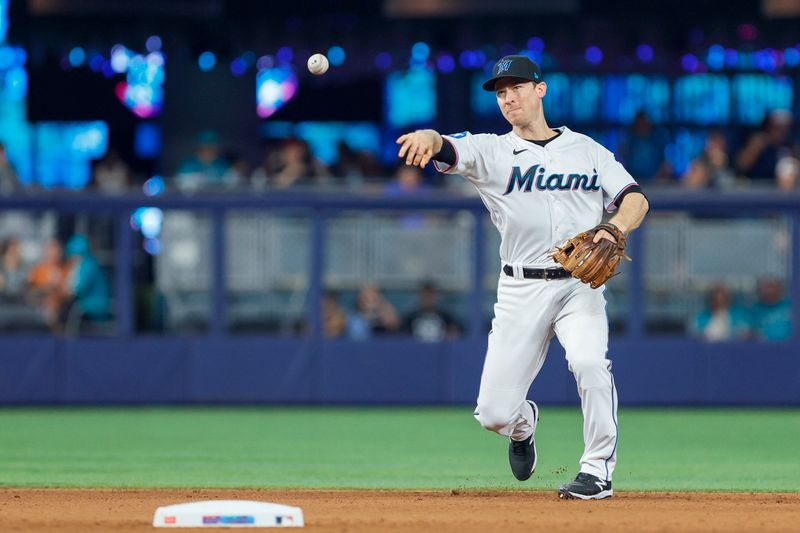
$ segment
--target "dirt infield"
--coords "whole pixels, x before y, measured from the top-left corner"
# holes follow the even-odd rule
[[[90,532],[135,532],[152,531],[152,515],[157,506],[209,499],[248,499],[300,506],[304,511],[307,529],[320,532],[431,531],[438,533],[473,531],[570,531],[658,532],[673,531],[737,531],[746,532],[797,531],[800,523],[800,494],[735,493],[620,493],[608,501],[560,501],[553,492],[463,491],[202,490],[0,489],[0,531],[77,533]]]

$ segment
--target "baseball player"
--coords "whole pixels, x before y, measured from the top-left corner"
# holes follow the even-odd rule
[[[605,229],[596,229],[592,241],[624,239],[626,234],[640,225],[650,206],[634,179],[608,150],[588,137],[564,127],[550,128],[545,119],[542,103],[548,90],[538,65],[525,56],[506,56],[495,64],[492,77],[482,85],[485,90],[495,92],[499,109],[513,129],[504,135],[462,133],[443,136],[433,130],[420,130],[398,137],[399,155],[408,164],[424,167],[431,159],[439,172],[460,174],[475,186],[502,238],[500,248],[501,267],[493,319],[474,417],[485,428],[510,438],[509,459],[513,475],[523,481],[533,474],[537,461],[535,434],[540,411],[536,403],[525,398],[541,367],[554,334],[565,349],[568,366],[576,379],[584,419],[583,432],[585,446],[576,480],[559,487],[560,498],[600,499],[612,496],[612,476],[616,461],[617,437],[617,394],[607,353],[608,326],[602,285],[597,290],[573,277],[553,259],[554,252],[567,238],[600,224],[604,208],[613,215]]]

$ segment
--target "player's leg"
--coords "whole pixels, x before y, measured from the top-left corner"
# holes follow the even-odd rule
[[[571,280],[563,295],[563,305],[556,317],[554,328],[560,342],[565,349],[569,367],[576,380],[584,418],[583,430],[585,447],[581,462],[581,472],[608,482],[606,490],[601,490],[602,494],[611,495],[610,483],[615,465],[618,432],[617,415],[617,393],[611,371],[611,362],[606,358],[608,339],[608,324],[605,308],[605,299],[601,290],[594,290],[576,280]]]
[[[475,417],[484,428],[519,441],[529,438],[534,431],[535,419],[532,405],[526,401],[528,391],[533,380],[541,368],[553,333],[551,327],[554,310],[549,282],[521,280],[501,275],[498,290],[498,301],[494,307],[495,315],[488,341],[488,347],[482,375]]]

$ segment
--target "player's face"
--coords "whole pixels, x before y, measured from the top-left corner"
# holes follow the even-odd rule
[[[502,78],[496,82],[495,89],[498,105],[503,115],[509,123],[515,126],[523,126],[531,123],[540,112],[542,91],[544,82],[537,84],[517,78]]]

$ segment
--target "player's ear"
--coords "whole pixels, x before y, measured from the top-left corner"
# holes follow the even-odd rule
[[[535,85],[535,90],[537,94],[540,98],[543,98],[546,94],[547,90],[547,86],[546,82],[542,81],[536,84]]]

